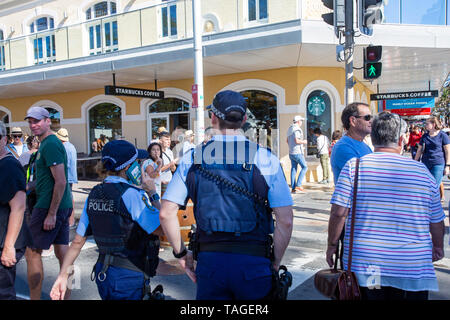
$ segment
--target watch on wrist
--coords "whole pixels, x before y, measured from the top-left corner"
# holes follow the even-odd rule
[[[174,257],[179,259],[180,258],[184,257],[187,253],[187,250],[185,246],[184,248],[180,253],[176,254],[174,250],[173,253]]]
[[[160,200],[160,195],[159,197],[158,193],[154,193],[153,195],[149,195],[149,198],[151,202],[157,201]]]

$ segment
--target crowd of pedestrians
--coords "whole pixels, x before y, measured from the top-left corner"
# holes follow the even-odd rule
[[[27,263],[27,273],[30,298],[36,300],[40,299],[44,272],[42,260],[42,253],[53,248],[56,256],[61,264],[67,250],[69,241],[69,227],[74,224],[73,210],[74,204],[72,193],[72,184],[77,182],[77,175],[76,168],[77,154],[74,146],[70,143],[67,130],[62,128],[56,133],[51,130],[50,113],[43,107],[33,107],[28,110],[25,120],[28,122],[31,135],[25,138],[21,128],[14,127],[11,131],[14,140],[11,144],[6,144],[6,129],[3,122],[0,127],[2,140],[5,144],[0,147],[3,163],[5,167],[1,169],[1,179],[6,179],[4,185],[11,188],[8,192],[2,193],[7,197],[1,200],[5,210],[2,214],[2,219],[14,216],[16,220],[12,219],[0,223],[2,227],[7,226],[13,231],[9,232],[8,241],[0,246],[5,254],[5,265],[2,258],[2,266],[12,266],[12,262],[16,263],[21,256],[25,255]],[[14,283],[15,269],[11,268],[7,277],[2,273],[0,277],[0,289],[3,299],[15,299]],[[11,245],[15,243],[17,259],[13,259],[11,255]],[[12,280],[5,284],[6,279]],[[21,203],[15,203],[19,198]]]
[[[100,155],[105,180],[91,191],[81,215],[76,237],[69,250],[69,230],[74,224],[72,186],[77,183],[77,153],[65,128],[52,132],[49,111],[40,107],[29,108],[26,118],[32,135],[25,137],[21,128],[11,128],[12,140],[8,143],[6,127],[0,122],[0,181],[6,187],[0,198],[0,299],[14,299],[15,264],[25,255],[27,264],[27,276],[31,299],[40,299],[44,274],[42,259],[43,251],[53,249],[62,269],[50,295],[55,299],[66,299],[71,296],[67,284],[68,270],[79,254],[88,236],[93,235],[101,252],[93,272],[102,299],[141,299],[156,268],[159,247],[149,255],[149,248],[138,245],[136,239],[157,239],[164,232],[174,249],[174,254],[191,278],[197,282],[197,298],[240,298],[247,299],[262,298],[269,293],[270,270],[278,268],[292,232],[292,199],[279,162],[269,151],[246,140],[240,130],[246,120],[247,104],[239,93],[227,91],[217,95],[209,110],[213,127],[206,129],[204,142],[195,146],[193,131],[177,128],[172,134],[162,126],[149,145],[146,152],[121,139],[109,141],[102,136],[92,145]],[[428,118],[422,131],[417,125],[410,128],[396,113],[384,112],[374,116],[366,103],[354,102],[345,107],[341,116],[343,130],[333,131],[330,141],[318,126],[312,130],[317,146],[316,156],[324,173],[321,184],[329,184],[333,173],[335,189],[331,201],[326,260],[332,267],[339,242],[343,245],[343,266],[348,269],[349,247],[353,245],[352,270],[356,274],[363,298],[368,300],[401,299],[428,299],[429,292],[438,290],[433,262],[444,258],[444,221],[442,177],[450,174],[450,140],[436,116]],[[191,161],[198,152],[203,153],[207,147],[240,143],[244,143],[246,150],[257,150],[252,176],[246,176],[246,165],[210,166],[204,158],[200,166],[215,173],[201,171]],[[302,184],[308,169],[302,116],[296,115],[287,132],[291,170],[290,190],[292,194],[305,193]],[[200,268],[195,272],[192,257],[179,238],[176,212],[189,198],[193,201],[196,218],[199,223],[202,248],[208,248],[200,256]],[[220,181],[229,186],[227,179],[231,175],[250,186],[262,200],[266,197],[278,221],[274,231],[271,219],[259,221],[258,230],[249,228],[251,217],[233,216],[234,212],[260,214],[257,206],[245,207],[246,196],[221,191]],[[265,255],[266,236],[274,232],[275,260],[269,261]],[[131,254],[138,266],[135,270],[123,258],[110,259],[110,254],[125,257]],[[255,263],[262,266],[258,272],[241,274],[237,265],[255,268]],[[250,252],[265,252],[259,257],[232,257],[222,252],[246,255]],[[356,221],[353,243],[349,243],[351,219]],[[124,286],[123,277],[128,279],[126,292],[117,292],[117,286]],[[151,268],[143,263],[145,256],[155,263]],[[356,212],[352,215],[352,196],[356,196]],[[213,269],[222,270],[213,277],[206,276]],[[237,288],[229,279],[242,278]],[[259,282],[243,280],[248,276],[260,278]],[[403,155],[405,150],[411,152],[412,159]],[[121,246],[110,245],[121,238]],[[264,168],[266,160],[270,160],[270,168]],[[228,289],[218,288],[226,281]],[[255,296],[254,285],[259,287]]]

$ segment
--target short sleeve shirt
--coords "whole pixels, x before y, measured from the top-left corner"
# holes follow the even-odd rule
[[[142,165],[142,169],[145,171],[148,166],[150,166],[154,169],[158,168],[157,167],[157,164],[151,159],[146,159]],[[156,190],[159,196],[161,196],[161,178],[159,173],[158,175],[154,180]]]
[[[77,172],[77,154],[75,146],[72,143],[68,142],[64,142],[63,145],[65,149],[67,154],[68,174],[68,182],[72,184],[78,183]]]
[[[444,132],[440,131],[436,136],[432,137],[427,133],[423,135],[418,144],[425,148],[424,152],[422,156],[422,162],[429,166],[440,165],[445,164],[445,153],[443,147],[446,145],[450,144],[450,138]]]
[[[331,161],[332,171],[333,171],[335,186],[337,182],[341,171],[344,166],[345,166],[346,162],[352,158],[357,157],[358,158],[373,152],[372,151],[369,146],[364,142],[356,140],[346,135],[339,140],[332,148]]]
[[[159,217],[159,210],[151,206],[150,202],[147,195],[144,190],[137,190],[134,188],[129,188],[122,196],[122,200],[131,216],[133,220],[139,224],[149,235],[158,228],[160,224]],[[88,199],[86,199],[85,205],[81,215],[77,230],[77,234],[83,237],[91,236],[91,231],[89,227],[89,219],[87,213],[87,207]],[[120,177],[110,176],[103,181],[106,183],[128,183],[126,180]]]
[[[161,156],[163,160],[163,164],[164,166],[168,164],[172,161],[174,160],[174,156],[172,150],[171,151],[168,147],[162,154]],[[163,182],[167,182],[171,181],[172,177],[172,172],[170,168],[167,168],[165,171],[161,172],[161,181]]]
[[[26,192],[26,182],[25,173],[20,163],[12,156],[7,156],[0,160],[0,184],[2,187],[0,194],[0,248],[3,247],[8,225],[10,209],[9,203],[19,191]],[[16,242],[23,242],[24,239],[18,239],[25,236],[23,230],[19,235],[19,236]],[[27,226],[22,225],[22,229]]]
[[[390,286],[409,291],[437,290],[436,276],[432,262],[432,243],[429,230],[431,223],[437,223],[446,219],[440,200],[438,185],[424,164],[398,154],[374,152],[361,158],[358,183],[353,249],[355,249],[352,262],[352,271],[356,273],[360,285],[367,286],[367,279],[373,276],[374,270],[380,275],[381,286]],[[347,264],[352,214],[352,201],[356,162],[356,157],[347,162],[341,172],[332,198],[331,203],[350,209],[347,219],[344,242],[344,268]]]
[[[303,145],[301,144],[297,144],[296,142],[296,138],[302,140],[303,140],[303,133],[301,129],[301,128],[296,125],[292,125],[289,129],[288,134],[288,138],[289,154],[303,154]]]
[[[278,158],[272,154],[269,150],[261,147],[255,155],[253,162],[259,169],[261,173],[264,177],[269,188],[268,195],[269,204],[271,208],[293,205],[291,194]],[[163,196],[163,199],[176,203],[183,206],[188,196],[188,190],[186,184],[187,175],[190,167],[194,164],[192,154],[197,149],[193,149],[185,153],[176,171]],[[218,135],[211,138],[220,141],[229,141],[233,139],[237,141],[247,139],[242,136],[226,136]]]
[[[66,187],[60,204],[59,209],[63,209],[72,208],[72,201],[70,187],[68,183],[67,154],[62,143],[55,135],[51,134],[42,141],[36,157],[36,186],[37,202],[35,206],[36,208],[47,209],[49,208],[52,200],[54,186],[55,182],[50,168],[55,165],[64,164],[64,168],[66,179]]]

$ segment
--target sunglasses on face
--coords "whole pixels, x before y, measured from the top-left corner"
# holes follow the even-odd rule
[[[13,135],[13,138],[20,138],[23,136],[21,135]]]
[[[355,118],[362,118],[366,121],[370,121],[373,117],[372,115],[368,114],[369,115],[361,116],[355,116]]]

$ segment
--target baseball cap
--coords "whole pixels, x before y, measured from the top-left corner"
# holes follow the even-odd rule
[[[300,116],[301,115],[296,115],[293,120],[293,122],[296,122],[305,120],[304,117]]]
[[[69,140],[69,137],[67,129],[63,128],[61,128],[55,133],[59,140],[66,142],[70,141]]]
[[[232,111],[237,111],[241,113],[243,118],[246,113],[247,103],[244,97],[239,93],[231,90],[227,90],[218,93],[213,100],[212,104],[207,107],[206,109],[211,111],[219,118],[223,120],[228,120],[227,115]]]
[[[194,134],[192,130],[189,130],[185,131],[185,136],[190,136]]]
[[[50,114],[49,114],[48,110],[42,107],[32,107],[28,109],[26,117],[23,119],[27,120],[29,118],[33,118],[39,120],[41,120],[45,118],[50,118]]]
[[[102,152],[102,161],[105,168],[110,171],[119,171],[123,169],[127,166],[131,164],[137,159],[146,159],[150,156],[147,151],[142,149],[136,149],[134,145],[129,142],[125,140],[114,140],[109,142],[103,147]]]

